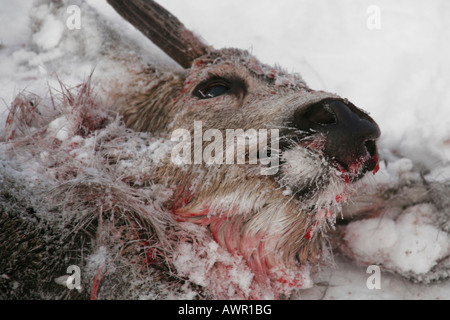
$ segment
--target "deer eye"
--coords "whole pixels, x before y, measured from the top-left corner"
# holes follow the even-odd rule
[[[222,95],[226,93],[230,90],[230,86],[229,82],[223,79],[213,79],[202,83],[196,87],[193,93],[193,95],[194,95],[201,99],[208,99],[217,97]]]
[[[233,95],[237,98],[242,99],[246,95],[247,91],[247,86],[244,80],[240,78],[235,77],[229,78],[225,78],[214,76],[213,77],[201,83],[196,87],[192,93],[192,95],[200,99],[210,99],[224,95]]]
[[[199,92],[204,95],[203,96],[204,99],[213,98],[224,94],[231,89],[227,86],[219,84],[209,87],[205,92]]]

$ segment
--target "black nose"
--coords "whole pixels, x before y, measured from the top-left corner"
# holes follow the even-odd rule
[[[326,99],[312,105],[305,109],[300,109],[295,112],[293,121],[295,128],[303,132],[318,133],[324,138],[321,146],[323,154],[340,165],[344,169],[350,171],[360,170],[359,166],[363,166],[364,172],[373,170],[377,164],[377,152],[375,140],[380,136],[380,129],[373,119],[366,113],[349,102],[336,99]]]

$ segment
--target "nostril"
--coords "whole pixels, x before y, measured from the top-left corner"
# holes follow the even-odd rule
[[[304,115],[305,118],[314,123],[322,125],[326,125],[338,123],[336,117],[329,104],[325,101],[324,101],[310,108]]]
[[[326,100],[310,105],[305,111],[301,108],[297,109],[294,114],[293,123],[294,127],[299,130],[304,132],[317,131],[323,131],[323,127],[337,123],[338,119],[329,102]]]
[[[376,143],[374,140],[368,140],[364,142],[364,145],[368,153],[371,157],[375,156],[377,152]]]

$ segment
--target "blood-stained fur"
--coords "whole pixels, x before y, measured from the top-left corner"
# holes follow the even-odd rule
[[[364,111],[338,95],[310,89],[300,76],[262,63],[247,51],[229,48],[218,50],[209,47],[207,52],[193,60],[190,69],[166,69],[134,61],[126,82],[110,92],[114,104],[103,101],[96,95],[90,79],[71,90],[63,85],[46,105],[34,96],[20,94],[13,103],[2,148],[1,243],[9,243],[2,252],[1,297],[128,298],[287,298],[293,290],[311,287],[313,274],[322,266],[332,263],[331,248],[341,241],[334,242],[336,220],[344,216],[370,211],[367,207],[350,209],[351,200],[361,179],[370,179],[379,169],[379,157],[376,144],[380,131],[375,121]],[[223,159],[227,159],[226,135],[229,130],[268,133],[267,157],[275,161],[268,164],[259,156],[256,163],[248,164],[251,153],[248,144],[244,149],[244,163],[238,163],[237,147],[231,151],[231,162],[208,163],[204,160],[213,140],[204,136],[208,130],[223,138]],[[174,163],[172,154],[179,140],[173,138],[173,133],[180,128],[195,140],[195,125],[201,121],[200,143],[190,143],[191,163]],[[69,290],[61,285],[67,281],[66,270],[69,265],[81,266],[83,290]],[[272,174],[264,173],[275,163]],[[334,231],[331,245],[327,234]]]

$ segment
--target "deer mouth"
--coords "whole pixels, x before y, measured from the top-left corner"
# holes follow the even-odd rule
[[[374,141],[370,141],[370,148],[365,155],[361,156],[356,156],[352,158],[350,164],[346,166],[339,162],[338,161],[330,160],[331,165],[339,171],[342,172],[344,180],[348,183],[352,183],[357,181],[361,179],[369,172],[375,174],[379,171],[378,154],[376,151],[376,145]]]
[[[300,143],[301,146],[306,148],[312,152],[317,154],[329,163],[330,167],[337,171],[341,175],[344,182],[349,183],[355,182],[363,178],[367,173],[371,172],[375,174],[379,171],[379,159],[377,147],[375,140],[369,140],[364,143],[358,152],[353,152],[346,156],[344,162],[342,159],[338,159],[334,156],[329,154],[326,149],[326,144],[323,137],[319,137],[314,139],[307,139]]]
[[[321,188],[325,188],[330,181],[330,177],[338,177],[338,181],[348,184],[354,183],[366,176],[370,172],[376,174],[379,169],[379,159],[377,150],[376,141],[367,141],[360,153],[353,153],[345,159],[345,162],[327,153],[326,146],[326,141],[323,136],[319,135],[314,137],[309,136],[298,141],[294,141],[290,138],[283,137],[291,142],[287,143],[281,143],[280,147],[281,151],[280,165],[283,169],[281,175],[284,181],[286,177],[290,177],[287,181],[295,190],[298,195],[307,196]],[[291,156],[290,153],[298,155]],[[296,181],[290,184],[289,181]],[[291,177],[294,175],[298,177]]]
[[[334,201],[338,204],[344,198],[343,194],[349,195],[354,188],[349,186],[355,183],[370,173],[376,174],[379,169],[376,141],[372,140],[366,142],[359,153],[352,152],[348,157],[344,158],[345,162],[338,158],[327,152],[326,143],[326,138],[320,134],[303,137],[298,141],[294,140],[290,137],[282,136],[280,143],[281,154],[280,161],[280,170],[276,178],[281,187],[287,187],[291,195],[305,204],[313,205],[318,201]]]

